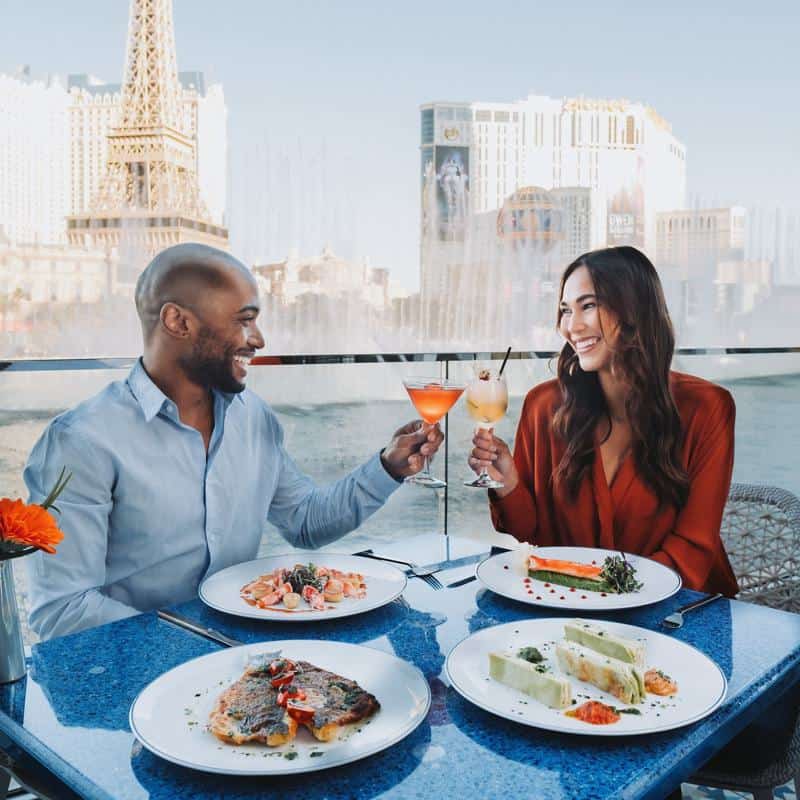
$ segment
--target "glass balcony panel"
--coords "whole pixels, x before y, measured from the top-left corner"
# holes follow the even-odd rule
[[[248,386],[270,403],[284,427],[287,450],[303,471],[321,486],[342,477],[387,444],[396,428],[418,416],[401,383],[405,376],[445,376],[467,383],[474,373],[473,353],[464,355],[465,360],[437,361],[430,355],[413,362],[308,364],[252,367]],[[800,495],[800,474],[796,469],[800,442],[795,405],[800,394],[800,353],[751,354],[682,355],[676,358],[674,368],[718,382],[730,390],[737,404],[735,481],[776,485]],[[485,541],[493,534],[485,491],[465,487],[462,482],[472,474],[467,464],[474,423],[467,413],[463,395],[447,417],[447,464],[444,447],[431,466],[435,475],[448,479],[448,495],[417,487],[400,487],[381,510],[344,539],[327,547],[329,551],[352,552],[366,545],[409,538],[433,530]],[[53,416],[91,396],[113,380],[125,379],[127,369],[58,370],[38,361],[38,371],[5,370],[0,377],[0,496],[27,498],[22,476],[24,465],[34,443]],[[555,359],[512,359],[508,361],[504,372],[509,383],[510,401],[507,416],[495,425],[497,434],[512,443],[524,397],[530,387],[555,376]],[[277,530],[265,522],[260,554],[276,553],[290,549]],[[20,604],[26,612],[28,605],[23,568],[16,568]],[[498,368],[499,360],[477,362]]]

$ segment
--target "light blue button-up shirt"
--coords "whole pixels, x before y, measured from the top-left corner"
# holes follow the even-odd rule
[[[73,476],[56,504],[61,511],[58,522],[65,535],[54,556],[39,552],[27,558],[31,604],[30,625],[43,638],[69,633],[196,597],[200,580],[228,566],[255,558],[267,518],[293,547],[316,548],[343,536],[379,508],[399,485],[383,468],[378,454],[335,484],[321,490],[299,470],[284,448],[282,427],[268,404],[248,390],[236,395],[214,392],[214,427],[207,454],[200,431],[181,423],[175,404],[157,388],[138,361],[125,381],[114,382],[97,395],[53,420],[34,447],[23,475],[33,503],[44,500],[64,465]]]

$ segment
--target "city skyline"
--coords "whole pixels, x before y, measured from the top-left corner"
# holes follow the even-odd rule
[[[331,9],[303,2],[291,8],[239,2],[212,26],[214,4],[175,0],[176,35],[180,70],[201,70],[224,85],[228,104],[231,162],[229,215],[233,248],[248,261],[282,259],[291,247],[316,253],[327,241],[346,258],[369,257],[410,288],[417,287],[419,230],[419,106],[435,100],[514,102],[533,89],[551,96],[625,97],[655,107],[687,147],[688,194],[705,206],[758,205],[795,210],[795,186],[800,178],[792,150],[798,112],[784,101],[793,81],[791,43],[800,15],[789,3],[768,3],[756,12],[744,4],[712,5],[688,15],[680,4],[656,19],[639,10],[620,17],[612,6],[602,13],[586,5],[571,10],[571,26],[564,30],[565,10],[513,8],[515,23],[477,13],[475,5],[461,4],[457,13],[440,8],[416,15],[413,2],[384,26],[379,10],[351,3]],[[14,2],[9,24],[0,35],[1,71],[11,72],[18,63],[31,63],[34,73],[90,72],[112,82],[121,76],[127,12],[123,3],[115,14],[95,0],[85,0],[78,15],[53,3],[39,4],[35,12]],[[45,43],[42,19],[60,33],[55,43]],[[755,131],[768,131],[769,147],[761,145]],[[759,97],[757,116],[746,100]],[[674,51],[677,34],[682,35],[679,57]],[[340,46],[349,39],[359,42],[356,48]]]

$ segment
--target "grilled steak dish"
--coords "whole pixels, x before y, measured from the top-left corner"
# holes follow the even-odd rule
[[[284,744],[292,740],[297,732],[297,721],[287,714],[286,709],[277,704],[279,689],[272,686],[268,672],[262,668],[247,667],[245,674],[221,694],[210,716],[209,729],[218,739],[231,744],[242,744],[250,742],[259,742],[272,747]]]
[[[293,662],[286,658],[250,664],[241,678],[222,693],[211,714],[209,727],[212,733],[224,742],[235,744],[258,742],[273,746],[284,744],[294,739],[299,724],[306,726],[318,740],[328,742],[336,738],[344,726],[370,717],[381,707],[377,699],[353,681],[304,661]]]

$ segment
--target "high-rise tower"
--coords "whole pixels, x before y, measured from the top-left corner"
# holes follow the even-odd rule
[[[124,283],[134,278],[153,254],[164,247],[181,242],[195,241],[226,248],[228,241],[227,230],[211,221],[199,194],[196,167],[196,141],[186,132],[178,76],[171,0],[131,0],[126,65],[118,124],[109,132],[106,171],[88,214],[68,218],[68,235],[71,243],[117,249],[129,274],[120,277]]]

